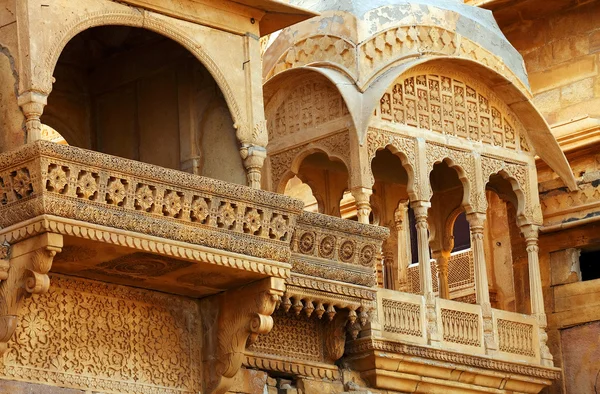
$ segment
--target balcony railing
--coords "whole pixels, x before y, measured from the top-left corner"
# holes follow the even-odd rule
[[[82,149],[39,141],[14,151],[0,155],[0,226],[6,228],[43,215],[48,215],[196,245],[287,263],[291,255],[290,244],[297,217],[302,210],[302,203],[292,198],[147,164]],[[93,234],[100,237],[104,234]]]
[[[391,340],[417,344],[424,344],[428,343],[425,301],[424,297],[420,295],[404,293],[390,290],[378,290],[377,294],[378,314],[382,319],[374,325],[380,337]],[[442,348],[474,354],[485,355],[484,332],[481,306],[442,299],[436,299],[437,331],[442,343]],[[539,364],[539,341],[538,336],[539,326],[535,317],[521,314],[492,309],[493,335],[498,348],[495,358],[513,362],[517,361],[527,363]]]

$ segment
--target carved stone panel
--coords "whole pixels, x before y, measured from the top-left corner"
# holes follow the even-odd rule
[[[384,121],[402,124],[505,148],[512,150],[529,151],[524,132],[523,127],[508,107],[492,92],[482,85],[463,76],[424,73],[417,75],[399,78],[382,96],[374,117]]]
[[[199,320],[197,305],[194,301],[175,296],[59,275],[52,275],[52,284],[47,294],[26,299],[20,309],[21,320],[10,347],[0,367],[0,377],[59,386],[114,393],[197,393],[201,382],[200,347],[198,338]]]

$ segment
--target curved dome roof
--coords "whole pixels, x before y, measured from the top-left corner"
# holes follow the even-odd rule
[[[338,35],[358,44],[379,33],[395,26],[404,25],[421,25],[438,26],[455,32],[463,37],[467,38],[493,54],[501,58],[506,67],[511,70],[524,86],[529,90],[529,85],[522,57],[504,36],[490,11],[482,8],[466,5],[459,0],[289,0],[293,5],[321,13],[321,15],[284,30],[282,35],[274,41],[299,41],[303,34],[296,29],[301,26],[310,26],[310,31],[314,34],[333,34]],[[288,35],[286,31],[294,33]],[[347,17],[341,16],[348,13]]]

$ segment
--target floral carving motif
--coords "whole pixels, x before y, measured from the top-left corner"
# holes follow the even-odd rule
[[[43,297],[36,297],[25,300],[20,311],[23,316],[15,334],[15,345],[6,353],[4,365],[0,365],[0,376],[9,379],[23,379],[44,384],[48,383],[88,390],[98,390],[125,393],[191,393],[200,391],[199,372],[199,342],[196,337],[198,317],[189,319],[197,313],[194,303],[179,297],[85,280],[53,275],[50,291]],[[30,373],[33,367],[37,373]]]
[[[91,173],[87,172],[82,172],[77,183],[78,189],[77,187],[77,192],[79,196],[85,199],[92,199],[98,190],[97,180]]]
[[[299,249],[301,253],[306,254],[312,254],[314,250],[315,246],[315,237],[314,233],[310,232],[306,232],[301,235],[299,242]]]
[[[373,260],[375,259],[376,255],[375,248],[371,245],[366,245],[361,249],[360,254],[360,264],[364,266],[372,266],[373,264]]]
[[[348,240],[342,243],[339,250],[339,256],[342,261],[347,262],[351,261],[353,259],[355,251],[355,246],[353,242]]]
[[[180,195],[175,191],[170,190],[165,192],[165,196],[163,200],[163,213],[167,216],[174,217],[178,217],[181,211],[182,207],[182,199]]]
[[[154,203],[154,191],[147,185],[140,184],[137,188],[135,198],[136,198],[135,203],[136,208],[148,212],[150,211]]]
[[[19,198],[24,198],[28,196],[33,192],[33,188],[29,171],[27,168],[21,168],[14,173],[12,177],[13,190]]]
[[[259,212],[255,209],[249,209],[245,216],[245,225],[247,229],[250,233],[254,234],[261,228],[262,224],[261,216]]]
[[[233,224],[236,218],[235,210],[230,203],[226,202],[219,207],[218,214],[218,222],[226,228],[230,228]]]
[[[48,187],[55,191],[59,193],[63,192],[68,182],[68,178],[67,174],[61,166],[53,166],[48,173],[48,179],[47,183]]]
[[[196,197],[191,206],[191,217],[193,221],[201,222],[205,221],[209,214],[209,209],[208,204],[205,199],[201,197]]]
[[[319,252],[320,256],[325,258],[332,257],[335,249],[336,239],[332,236],[326,236],[320,241]]]
[[[279,215],[275,215],[271,220],[271,231],[277,240],[278,239],[282,239],[285,235],[287,233],[288,229],[285,219],[281,216]]]
[[[115,205],[121,205],[126,197],[126,188],[120,179],[112,178],[114,179],[109,180],[107,187],[107,203]]]

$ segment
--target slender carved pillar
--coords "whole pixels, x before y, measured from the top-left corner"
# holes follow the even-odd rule
[[[269,333],[273,326],[272,314],[285,289],[285,283],[283,279],[277,278],[268,278],[203,299],[201,305],[204,331],[203,336],[203,348],[204,394],[221,394],[226,393],[242,364],[246,347],[256,341],[258,335]]]
[[[357,209],[358,223],[369,224],[369,218],[371,210],[370,198],[372,194],[372,189],[363,187],[356,187],[351,190],[351,192],[356,201]]]
[[[529,276],[530,286],[531,313],[537,318],[539,326],[540,352],[542,365],[549,366],[553,366],[553,358],[546,343],[548,338],[546,331],[547,321],[544,306],[543,293],[539,262],[539,251],[538,240],[539,226],[533,225],[528,225],[521,227],[526,241],[526,248],[528,255]]]
[[[27,91],[19,96],[18,100],[18,104],[21,108],[26,118],[25,124],[27,135],[27,142],[30,143],[42,139],[41,123],[40,118],[47,103],[47,95],[43,93],[31,91]]]
[[[493,354],[498,348],[494,335],[491,303],[489,295],[489,287],[487,273],[487,267],[485,259],[484,242],[484,225],[486,217],[486,213],[475,212],[467,215],[467,219],[470,225],[471,241],[473,252],[475,275],[475,286],[477,303],[481,305],[482,311],[484,338],[487,354]]]
[[[248,186],[255,189],[261,189],[261,172],[266,156],[266,149],[259,146],[245,146],[240,149],[240,153],[243,160],[244,166],[247,172],[247,178]]]
[[[0,271],[0,356],[8,349],[8,343],[15,331],[17,325],[19,305],[24,298],[33,294],[42,294],[48,291],[50,283],[48,275],[54,256],[62,250],[63,240],[61,235],[49,233],[44,234],[31,238],[13,245],[7,255],[10,255],[7,271]]]
[[[427,218],[430,205],[429,201],[415,201],[410,204],[415,214],[417,233],[420,276],[421,293],[425,296],[426,309],[427,331],[430,344],[434,345],[440,341],[437,329],[437,320],[435,295],[433,289],[429,245],[429,228]]]
[[[407,291],[408,285],[408,266],[410,259],[410,241],[408,227],[408,201],[401,201],[398,206],[394,214],[395,229],[397,234],[397,244],[396,263],[397,275],[396,290],[403,291]]]
[[[427,213],[430,206],[430,202],[416,201],[410,204],[414,211],[416,223],[418,247],[418,251],[420,274],[421,293],[425,295],[433,292],[433,287],[431,273],[429,242],[429,228],[427,218]]]
[[[481,305],[490,303],[487,272],[484,248],[484,223],[487,216],[483,213],[472,213],[467,215],[467,219],[470,225],[471,239],[474,259],[475,277],[476,295],[477,303]]]
[[[443,250],[438,251],[433,251],[433,257],[436,261],[439,283],[439,297],[443,299],[449,299],[450,295],[448,277],[448,266],[449,262],[450,252]]]

